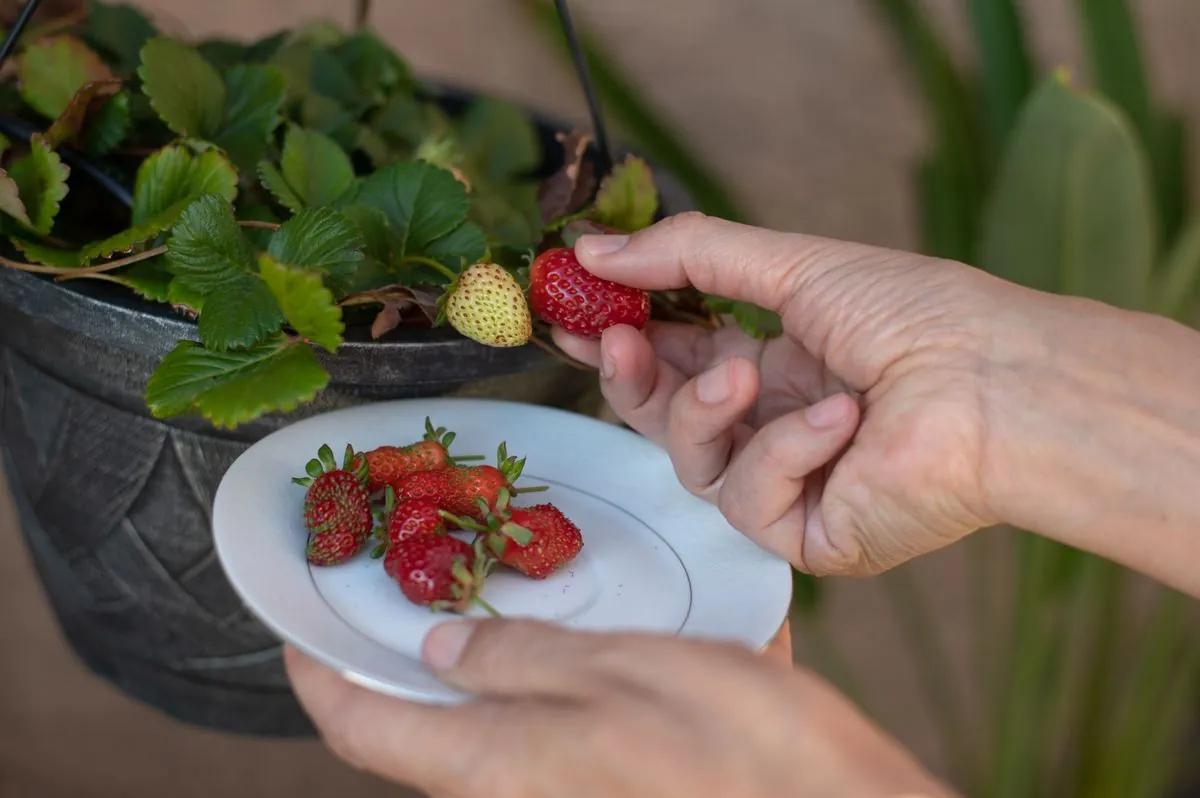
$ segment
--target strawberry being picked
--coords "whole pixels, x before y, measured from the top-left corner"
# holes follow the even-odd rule
[[[480,499],[487,508],[494,508],[503,490],[515,494],[546,490],[545,486],[513,488],[523,469],[526,460],[508,456],[505,444],[501,444],[498,451],[497,466],[458,466],[436,471],[419,472],[405,475],[391,484],[398,500],[426,499],[454,515],[482,519],[486,517],[486,512],[481,508]]]
[[[293,482],[307,487],[304,505],[304,524],[309,533],[306,557],[310,563],[317,565],[331,565],[344,562],[360,550],[371,532],[373,519],[366,486],[366,458],[347,445],[340,468],[329,445],[321,445],[317,456],[306,465],[306,477],[294,478]]]
[[[449,448],[455,438],[455,433],[447,431],[444,427],[434,428],[428,416],[425,420],[425,434],[422,440],[406,446],[381,446],[366,453],[368,472],[367,489],[372,493],[408,473],[443,469],[469,460],[484,459],[480,456],[450,457]]]
[[[618,324],[626,324],[641,329],[648,322],[650,311],[650,298],[647,292],[597,277],[582,267],[571,248],[552,248],[541,253],[533,260],[529,275],[529,300],[534,312],[542,319],[581,337],[598,338],[605,329]]]
[[[494,616],[499,613],[478,595],[495,560],[487,556],[480,545],[474,547],[456,538],[446,535],[420,534],[406,539],[388,549],[384,565],[385,571],[397,582],[405,596],[414,603],[438,610],[465,612],[473,602]]]

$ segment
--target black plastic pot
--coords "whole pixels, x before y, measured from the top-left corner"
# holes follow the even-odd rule
[[[230,731],[275,735],[307,734],[312,730],[292,695],[281,668],[278,641],[242,606],[223,575],[211,545],[210,505],[221,474],[251,442],[300,416],[366,400],[438,395],[457,390],[541,403],[567,404],[590,384],[590,375],[557,365],[535,348],[490,349],[443,330],[408,332],[385,343],[349,342],[325,361],[333,380],[316,402],[287,417],[270,416],[226,434],[191,418],[163,422],[149,417],[141,397],[146,380],[162,355],[180,338],[197,338],[195,325],[105,284],[58,283],[26,273],[0,269],[0,450],[24,534],[51,603],[69,641],[89,667],[131,695],[185,721]],[[668,179],[664,204],[678,211],[687,206]],[[551,154],[555,126],[542,122],[538,129]]]

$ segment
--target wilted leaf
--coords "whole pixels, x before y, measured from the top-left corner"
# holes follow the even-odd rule
[[[4,169],[0,169],[0,210],[18,220],[27,226],[33,226],[24,204],[20,197],[20,188]]]
[[[591,195],[595,187],[594,167],[584,158],[591,139],[587,134],[578,130],[570,133],[557,133],[556,138],[563,148],[563,165],[552,175],[541,183],[538,190],[538,201],[542,222],[546,224],[580,210]]]
[[[61,143],[72,143],[77,140],[88,118],[108,103],[109,98],[118,92],[122,83],[116,80],[90,81],[80,87],[63,110],[44,134],[47,144],[56,149]]]

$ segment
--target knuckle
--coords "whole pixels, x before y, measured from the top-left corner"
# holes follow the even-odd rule
[[[751,515],[745,505],[739,491],[730,489],[730,482],[726,481],[721,487],[717,496],[717,507],[729,523],[736,529],[744,534],[751,535],[757,530],[750,522]]]
[[[659,223],[662,228],[673,233],[682,234],[696,233],[711,222],[711,217],[700,211],[692,210],[679,213],[669,217]]]

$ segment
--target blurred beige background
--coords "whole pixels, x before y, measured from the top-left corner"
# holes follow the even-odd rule
[[[925,140],[919,108],[900,62],[865,0],[574,0],[578,21],[602,39],[651,97],[731,186],[757,223],[905,248],[916,245],[909,171]],[[127,699],[85,672],[72,658],[55,629],[4,499],[0,497],[0,798],[135,798],[163,794],[184,798],[217,794],[362,798],[404,793],[334,762],[316,743],[248,740],[187,728]],[[499,94],[575,120],[583,120],[583,103],[563,63],[510,0],[376,0],[374,24],[424,75]],[[859,677],[866,706],[936,768],[941,761],[915,677],[893,614],[877,582],[833,584],[830,612],[820,628],[803,630],[798,645],[801,661],[821,662],[829,634]],[[352,3],[329,0],[148,0],[142,3],[168,32],[252,36],[322,15],[348,23]],[[1199,8],[1195,0],[1133,0],[1149,42],[1148,61],[1165,99],[1190,114],[1195,145],[1200,145]],[[963,552],[951,550],[911,566],[916,579],[934,578],[943,636],[956,656],[956,678],[967,685]],[[1039,57],[1047,65],[1066,64],[1082,77],[1071,0],[1026,0]],[[926,3],[963,42],[962,0]]]

